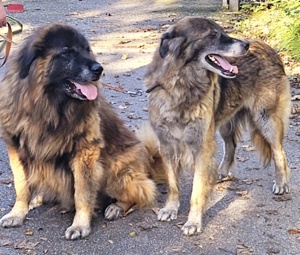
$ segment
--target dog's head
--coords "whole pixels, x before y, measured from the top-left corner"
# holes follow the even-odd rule
[[[58,24],[54,24],[46,27],[41,28],[34,32],[26,41],[19,55],[19,71],[19,77],[23,79],[34,74],[42,77],[32,77],[32,79],[44,79],[42,83],[47,91],[55,91],[55,93],[63,93],[74,98],[82,100],[94,100],[98,94],[97,81],[100,77],[103,70],[102,66],[96,61],[91,51],[90,45],[83,35],[70,26]],[[37,69],[40,73],[36,74]]]
[[[230,64],[226,59],[226,57],[238,57],[245,54],[249,47],[249,43],[235,38],[229,37],[219,25],[213,21],[205,18],[188,17],[183,19],[176,24],[170,27],[162,36],[159,51],[161,58],[165,58],[169,56],[176,59],[180,59],[185,65],[192,61],[196,61],[203,67],[226,78],[234,78],[238,72],[238,68]]]

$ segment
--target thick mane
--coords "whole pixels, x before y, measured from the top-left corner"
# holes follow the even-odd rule
[[[97,110],[98,100],[86,101],[78,100],[70,97],[60,91],[61,84],[53,84],[48,76],[52,55],[48,53],[56,51],[48,51],[44,56],[41,46],[38,50],[39,54],[30,52],[35,49],[34,44],[41,43],[39,34],[29,37],[24,43],[22,47],[11,55],[8,64],[8,68],[1,83],[0,108],[6,108],[6,115],[2,112],[1,121],[5,128],[6,132],[19,135],[14,137],[15,144],[20,146],[30,140],[30,148],[27,148],[29,154],[35,154],[43,141],[45,145],[45,149],[41,148],[39,152],[41,157],[48,158],[60,154],[69,153],[72,149],[73,140],[84,135],[87,131],[84,125],[85,121],[98,117]],[[23,68],[29,68],[22,75],[18,72]],[[61,151],[51,151],[51,148],[57,148]],[[51,146],[52,143],[60,144],[60,146]],[[24,60],[29,65],[24,67]],[[67,137],[63,142],[60,137]],[[10,137],[10,135],[6,135],[3,137]]]

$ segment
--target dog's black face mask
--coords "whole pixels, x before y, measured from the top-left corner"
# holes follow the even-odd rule
[[[64,91],[70,96],[77,99],[84,100],[93,100],[97,98],[98,89],[93,82],[98,81],[103,70],[102,66],[97,62],[90,58],[90,53],[89,49],[78,49],[74,48],[64,47],[61,51],[54,55],[52,60],[49,75],[49,79],[54,82],[58,76],[59,78],[58,84],[62,82]]]
[[[165,34],[162,35],[161,41],[159,49],[159,53],[162,58],[171,57],[176,61],[180,59],[186,65],[192,61],[197,61],[201,67],[218,74],[226,78],[234,78],[238,72],[238,67],[230,64],[226,58],[229,57],[238,57],[243,55],[249,50],[249,44],[248,42],[233,38],[228,36],[220,26],[211,20],[199,18],[186,18],[181,21],[175,26],[170,27]]]
[[[45,90],[55,91],[55,93],[64,93],[71,97],[82,100],[93,100],[97,98],[98,92],[97,82],[102,74],[103,69],[101,65],[95,60],[90,48],[89,44],[82,34],[69,26],[61,25],[55,25],[49,29],[43,32],[37,40],[30,41],[23,50],[26,54],[21,55],[24,57],[20,60],[21,70],[19,74],[20,78],[26,78],[32,65],[44,65],[43,70],[47,70],[46,73],[42,74],[49,82],[45,89]]]

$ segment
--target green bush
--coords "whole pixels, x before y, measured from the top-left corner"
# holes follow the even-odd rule
[[[243,21],[238,26],[241,31],[248,31],[247,36],[252,36],[260,37],[265,40],[272,41],[272,44],[281,50],[286,51],[297,61],[300,61],[300,0],[270,0],[262,4],[254,6],[249,4],[244,6],[244,9],[251,12],[250,18]]]

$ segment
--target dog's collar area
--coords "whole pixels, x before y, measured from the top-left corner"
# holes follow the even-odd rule
[[[158,87],[162,87],[162,85],[161,84],[157,84],[153,86],[146,90],[146,93],[149,93],[156,89]]]

